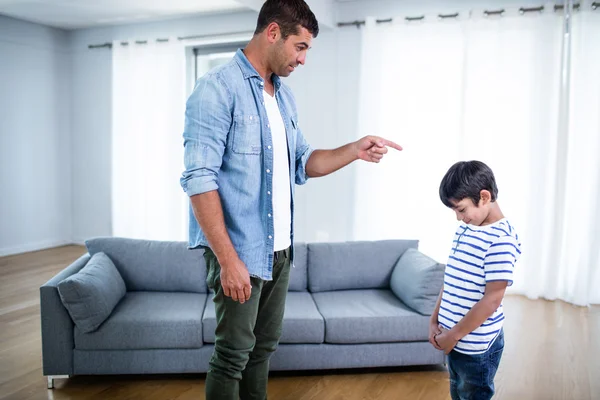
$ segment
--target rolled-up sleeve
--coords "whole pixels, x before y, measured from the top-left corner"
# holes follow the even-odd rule
[[[296,133],[296,163],[295,180],[296,184],[300,185],[305,184],[309,177],[306,172],[306,167],[308,160],[312,154],[313,150],[304,137],[300,129],[297,126]]]
[[[184,171],[180,179],[180,184],[189,197],[218,189],[218,176],[232,120],[231,111],[231,98],[226,86],[217,74],[209,74],[198,81],[192,94],[186,103],[185,122],[183,137],[184,141]]]

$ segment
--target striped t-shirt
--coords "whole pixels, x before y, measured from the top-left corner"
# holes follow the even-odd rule
[[[486,282],[497,281],[507,281],[511,286],[514,266],[521,253],[521,246],[519,238],[511,224],[505,218],[495,223],[484,226],[476,226],[462,223],[455,234],[452,247],[445,271],[443,292],[438,317],[439,324],[449,330],[460,321],[475,304],[484,297]],[[478,328],[461,339],[454,348],[456,351],[467,354],[479,354],[487,351],[498,335],[503,325],[504,316],[502,303],[495,312]]]

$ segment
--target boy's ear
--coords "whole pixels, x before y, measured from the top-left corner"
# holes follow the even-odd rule
[[[484,205],[488,204],[491,200],[491,193],[487,190],[481,190],[480,193],[480,205]]]

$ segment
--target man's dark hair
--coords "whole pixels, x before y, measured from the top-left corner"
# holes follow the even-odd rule
[[[259,13],[255,35],[265,30],[270,23],[275,22],[279,25],[282,36],[284,40],[291,35],[298,35],[300,25],[310,32],[315,39],[318,36],[319,30],[318,22],[314,14],[304,0],[267,0],[263,5]]]
[[[477,207],[479,203],[481,190],[486,190],[490,192],[492,202],[496,201],[498,190],[492,170],[484,163],[479,161],[469,161],[467,162],[457,162],[449,169],[442,180],[439,190],[440,200],[448,207],[452,208],[455,206],[451,203],[451,199],[457,202],[469,197]]]

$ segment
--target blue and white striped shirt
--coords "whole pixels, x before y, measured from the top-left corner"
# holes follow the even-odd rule
[[[521,254],[521,244],[515,230],[505,218],[495,223],[484,226],[476,226],[462,223],[455,234],[452,247],[445,271],[443,292],[438,317],[439,324],[449,330],[460,321],[475,304],[483,298],[487,281],[507,281],[511,286],[514,266]],[[459,352],[467,354],[479,354],[487,351],[498,335],[503,325],[504,317],[502,303],[495,312],[478,328],[460,340],[454,349]]]

